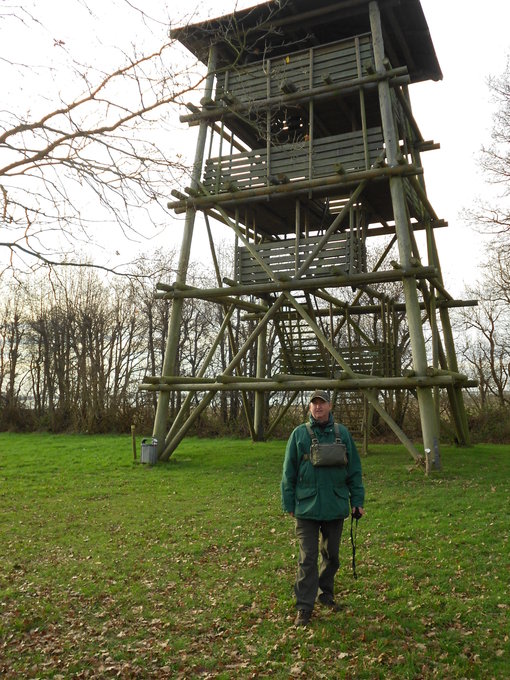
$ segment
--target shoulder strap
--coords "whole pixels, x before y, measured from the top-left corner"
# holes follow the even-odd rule
[[[334,425],[334,429],[336,441],[337,443],[342,441],[339,424],[335,422]],[[312,439],[312,441],[318,441],[309,423],[310,422],[304,422],[305,425],[309,434]]]
[[[306,422],[305,425],[310,436],[313,442],[314,441],[318,441],[316,436],[313,431],[309,422]]]
[[[336,440],[337,444],[338,443],[342,441],[340,432],[340,428],[339,424],[335,422],[334,424],[334,428]]]
[[[309,423],[310,422],[304,422],[305,425],[313,443],[318,443],[318,440],[313,431]],[[310,460],[310,454],[304,454],[303,456],[303,460]]]

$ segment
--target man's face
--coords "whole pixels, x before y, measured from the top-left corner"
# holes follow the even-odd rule
[[[310,403],[309,409],[311,414],[316,421],[323,423],[328,421],[331,408],[331,403],[316,397]]]

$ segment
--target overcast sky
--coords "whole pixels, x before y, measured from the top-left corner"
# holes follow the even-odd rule
[[[446,229],[436,230],[444,276],[450,292],[458,292],[478,275],[475,267],[484,261],[482,237],[462,222],[460,212],[471,205],[477,196],[489,193],[478,170],[477,160],[481,146],[489,142],[494,106],[490,99],[487,81],[489,76],[498,76],[503,73],[510,50],[510,3],[505,0],[488,0],[478,3],[461,0],[421,0],[443,75],[443,81],[413,86],[411,90],[413,109],[425,139],[433,139],[441,144],[440,150],[423,154],[428,195],[439,216],[447,220],[450,226]]]
[[[421,0],[443,75],[443,82],[414,85],[410,89],[415,117],[425,139],[441,143],[441,150],[424,153],[425,177],[429,198],[439,217],[447,220],[450,227],[436,231],[445,281],[449,290],[456,295],[477,276],[476,267],[482,256],[481,237],[461,221],[460,212],[471,206],[476,196],[487,192],[478,173],[477,158],[481,146],[489,141],[493,107],[489,100],[487,80],[490,75],[499,75],[503,72],[510,49],[510,2],[506,0],[485,0],[482,4],[462,0]],[[85,59],[93,59],[98,41],[118,46],[140,41],[143,33],[141,24],[136,18],[130,23],[118,19],[125,16],[125,0],[89,0],[85,3],[56,0],[25,0],[24,6],[42,15],[47,31],[31,32],[28,40],[20,23],[18,36],[11,30],[4,32],[0,56],[18,57],[25,63],[29,52],[33,62],[43,65],[54,61],[62,53],[53,46],[53,39],[65,40],[67,48],[74,53],[81,51]],[[190,16],[183,17],[183,11],[193,12],[192,5],[161,0],[145,0],[140,6],[157,8],[160,17],[164,16],[162,9],[169,4],[172,23],[179,25],[189,20]],[[191,19],[197,20],[230,12],[235,4],[228,0],[204,0]],[[33,93],[22,90],[16,82],[12,82],[7,100],[13,109],[26,106],[25,102]],[[197,128],[190,130],[183,124],[180,138],[194,148]],[[83,9],[86,5],[104,13],[99,28]],[[170,225],[171,238],[163,236],[160,243],[179,242],[180,228]],[[237,3],[240,9],[257,3],[253,1]],[[56,83],[49,82],[46,86],[48,94]],[[4,95],[8,88],[4,80]],[[159,30],[166,31],[166,25]]]

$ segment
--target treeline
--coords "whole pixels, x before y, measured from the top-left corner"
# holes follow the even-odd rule
[[[0,312],[0,423],[1,429],[97,432],[128,431],[132,423],[150,432],[155,406],[156,394],[137,391],[145,374],[158,375],[161,371],[170,309],[169,302],[154,300],[155,284],[161,279],[170,281],[175,268],[174,255],[158,253],[159,262],[155,272],[155,257],[139,260],[132,268],[137,277],[104,279],[91,268],[61,269],[57,275],[17,279],[3,285]],[[192,375],[207,346],[207,339],[221,319],[215,319],[201,302],[191,301],[186,304],[181,327],[178,361],[184,375]],[[227,361],[228,348],[220,348],[220,355]],[[171,409],[178,407],[174,400]]]
[[[478,388],[469,391],[467,403],[472,431],[476,440],[491,442],[510,442],[510,259],[510,250],[508,242],[500,238],[493,242],[492,247],[487,250],[487,261],[478,281],[473,284],[467,292],[467,297],[479,300],[476,308],[466,308],[458,312],[457,323],[458,333],[457,350],[463,371],[478,381]]]
[[[154,299],[157,281],[172,282],[175,278],[176,254],[159,252],[134,263],[131,277],[104,277],[91,268],[63,268],[41,276],[17,277],[8,284],[3,282],[0,309],[0,428],[25,431],[39,429],[93,433],[128,432],[133,423],[140,432],[151,433],[157,393],[138,390],[145,376],[161,374],[171,308],[171,302]],[[224,307],[199,300],[187,299],[184,304],[180,328],[175,374],[195,377],[224,320]],[[194,428],[200,434],[222,433],[249,434],[243,409],[253,409],[252,396],[231,392],[219,392]],[[220,342],[206,377],[222,373],[253,329],[254,321],[243,321],[239,312],[230,319],[229,331]],[[275,330],[267,329],[267,370],[270,375],[280,369],[281,354]],[[195,265],[188,274],[188,283],[203,287],[217,286],[215,275]],[[299,400],[281,426],[283,431],[301,421],[307,404]],[[242,374],[255,375],[257,350],[255,345],[246,356],[240,368]],[[171,393],[169,420],[181,405],[182,395]],[[281,407],[281,394],[266,394],[275,410]],[[228,272],[232,259],[221,254],[222,269]],[[191,409],[201,396],[195,395]]]
[[[103,432],[126,429],[138,412],[143,418],[150,405],[145,397],[137,393],[137,383],[146,370],[156,370],[160,364],[168,311],[165,306],[156,304],[152,296],[153,284],[142,275],[139,279],[104,281],[91,268],[63,269],[57,275],[13,281],[4,287],[0,315],[0,364],[1,426],[5,428],[27,429],[44,428],[54,431],[74,431]]]
[[[128,432],[133,423],[140,432],[151,433],[157,398],[156,392],[138,391],[145,375],[161,375],[171,307],[171,302],[154,299],[156,282],[175,280],[176,254],[159,252],[134,263],[131,277],[103,277],[92,268],[62,268],[48,276],[17,278],[1,286],[0,319],[0,429],[24,431],[43,429],[55,432]],[[200,300],[185,300],[180,327],[176,374],[195,376],[223,321],[223,308]],[[196,425],[196,431],[247,434],[241,395],[224,391],[216,396],[206,414]],[[220,374],[233,358],[233,348],[241,345],[251,328],[234,315],[231,320],[230,337],[220,343],[207,375]],[[216,285],[212,274],[195,265],[188,274],[188,282],[202,287]],[[182,395],[171,394],[169,420],[180,406]],[[244,362],[243,370],[253,371],[256,364],[255,347]],[[270,342],[269,361],[274,360]],[[198,402],[198,394],[192,403],[191,408]]]
[[[103,277],[91,268],[68,268],[37,277],[17,278],[2,284],[0,308],[0,429],[90,432],[127,432],[134,423],[138,432],[151,433],[157,394],[138,390],[145,375],[161,375],[171,303],[155,299],[154,292],[157,281],[170,282],[175,279],[176,256],[160,252],[133,264],[133,277]],[[498,308],[499,319],[495,319],[494,308],[482,298],[478,309],[458,316],[460,369],[479,380],[479,387],[466,395],[474,439],[501,441],[510,438],[510,407],[506,387],[510,363],[510,345],[505,342],[506,315]],[[176,374],[195,376],[223,320],[223,308],[200,300],[186,300],[180,330]],[[217,395],[196,426],[196,432],[202,434],[224,433],[248,434],[241,394],[222,392]],[[231,360],[234,348],[240,346],[252,328],[238,317],[232,317],[230,337],[221,342],[207,375],[220,374]],[[384,393],[379,396],[395,420],[409,431],[419,428],[416,410],[408,393]],[[277,337],[268,336],[268,372],[276,372],[281,359]],[[213,275],[194,266],[188,281],[199,286],[216,285]],[[282,432],[303,418],[305,404],[301,401],[282,424]],[[398,331],[400,356],[410,361],[407,335],[403,329]],[[343,418],[363,408],[359,401],[340,403]],[[240,370],[254,374],[256,359],[255,347]],[[169,419],[180,405],[180,394],[171,394]],[[383,426],[376,421],[376,434],[387,435]],[[376,333],[367,320],[366,335]],[[271,395],[273,405],[278,408],[278,395]]]

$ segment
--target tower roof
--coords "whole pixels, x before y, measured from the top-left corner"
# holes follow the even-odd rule
[[[171,30],[171,37],[178,40],[203,63],[207,63],[209,46],[216,43],[218,49],[218,66],[229,66],[234,63],[256,61],[266,57],[276,57],[293,51],[328,43],[369,32],[370,28],[368,7],[370,0],[280,0],[270,1],[232,14]],[[385,49],[393,67],[407,66],[412,82],[442,79],[442,75],[420,0],[379,0],[385,39]]]

